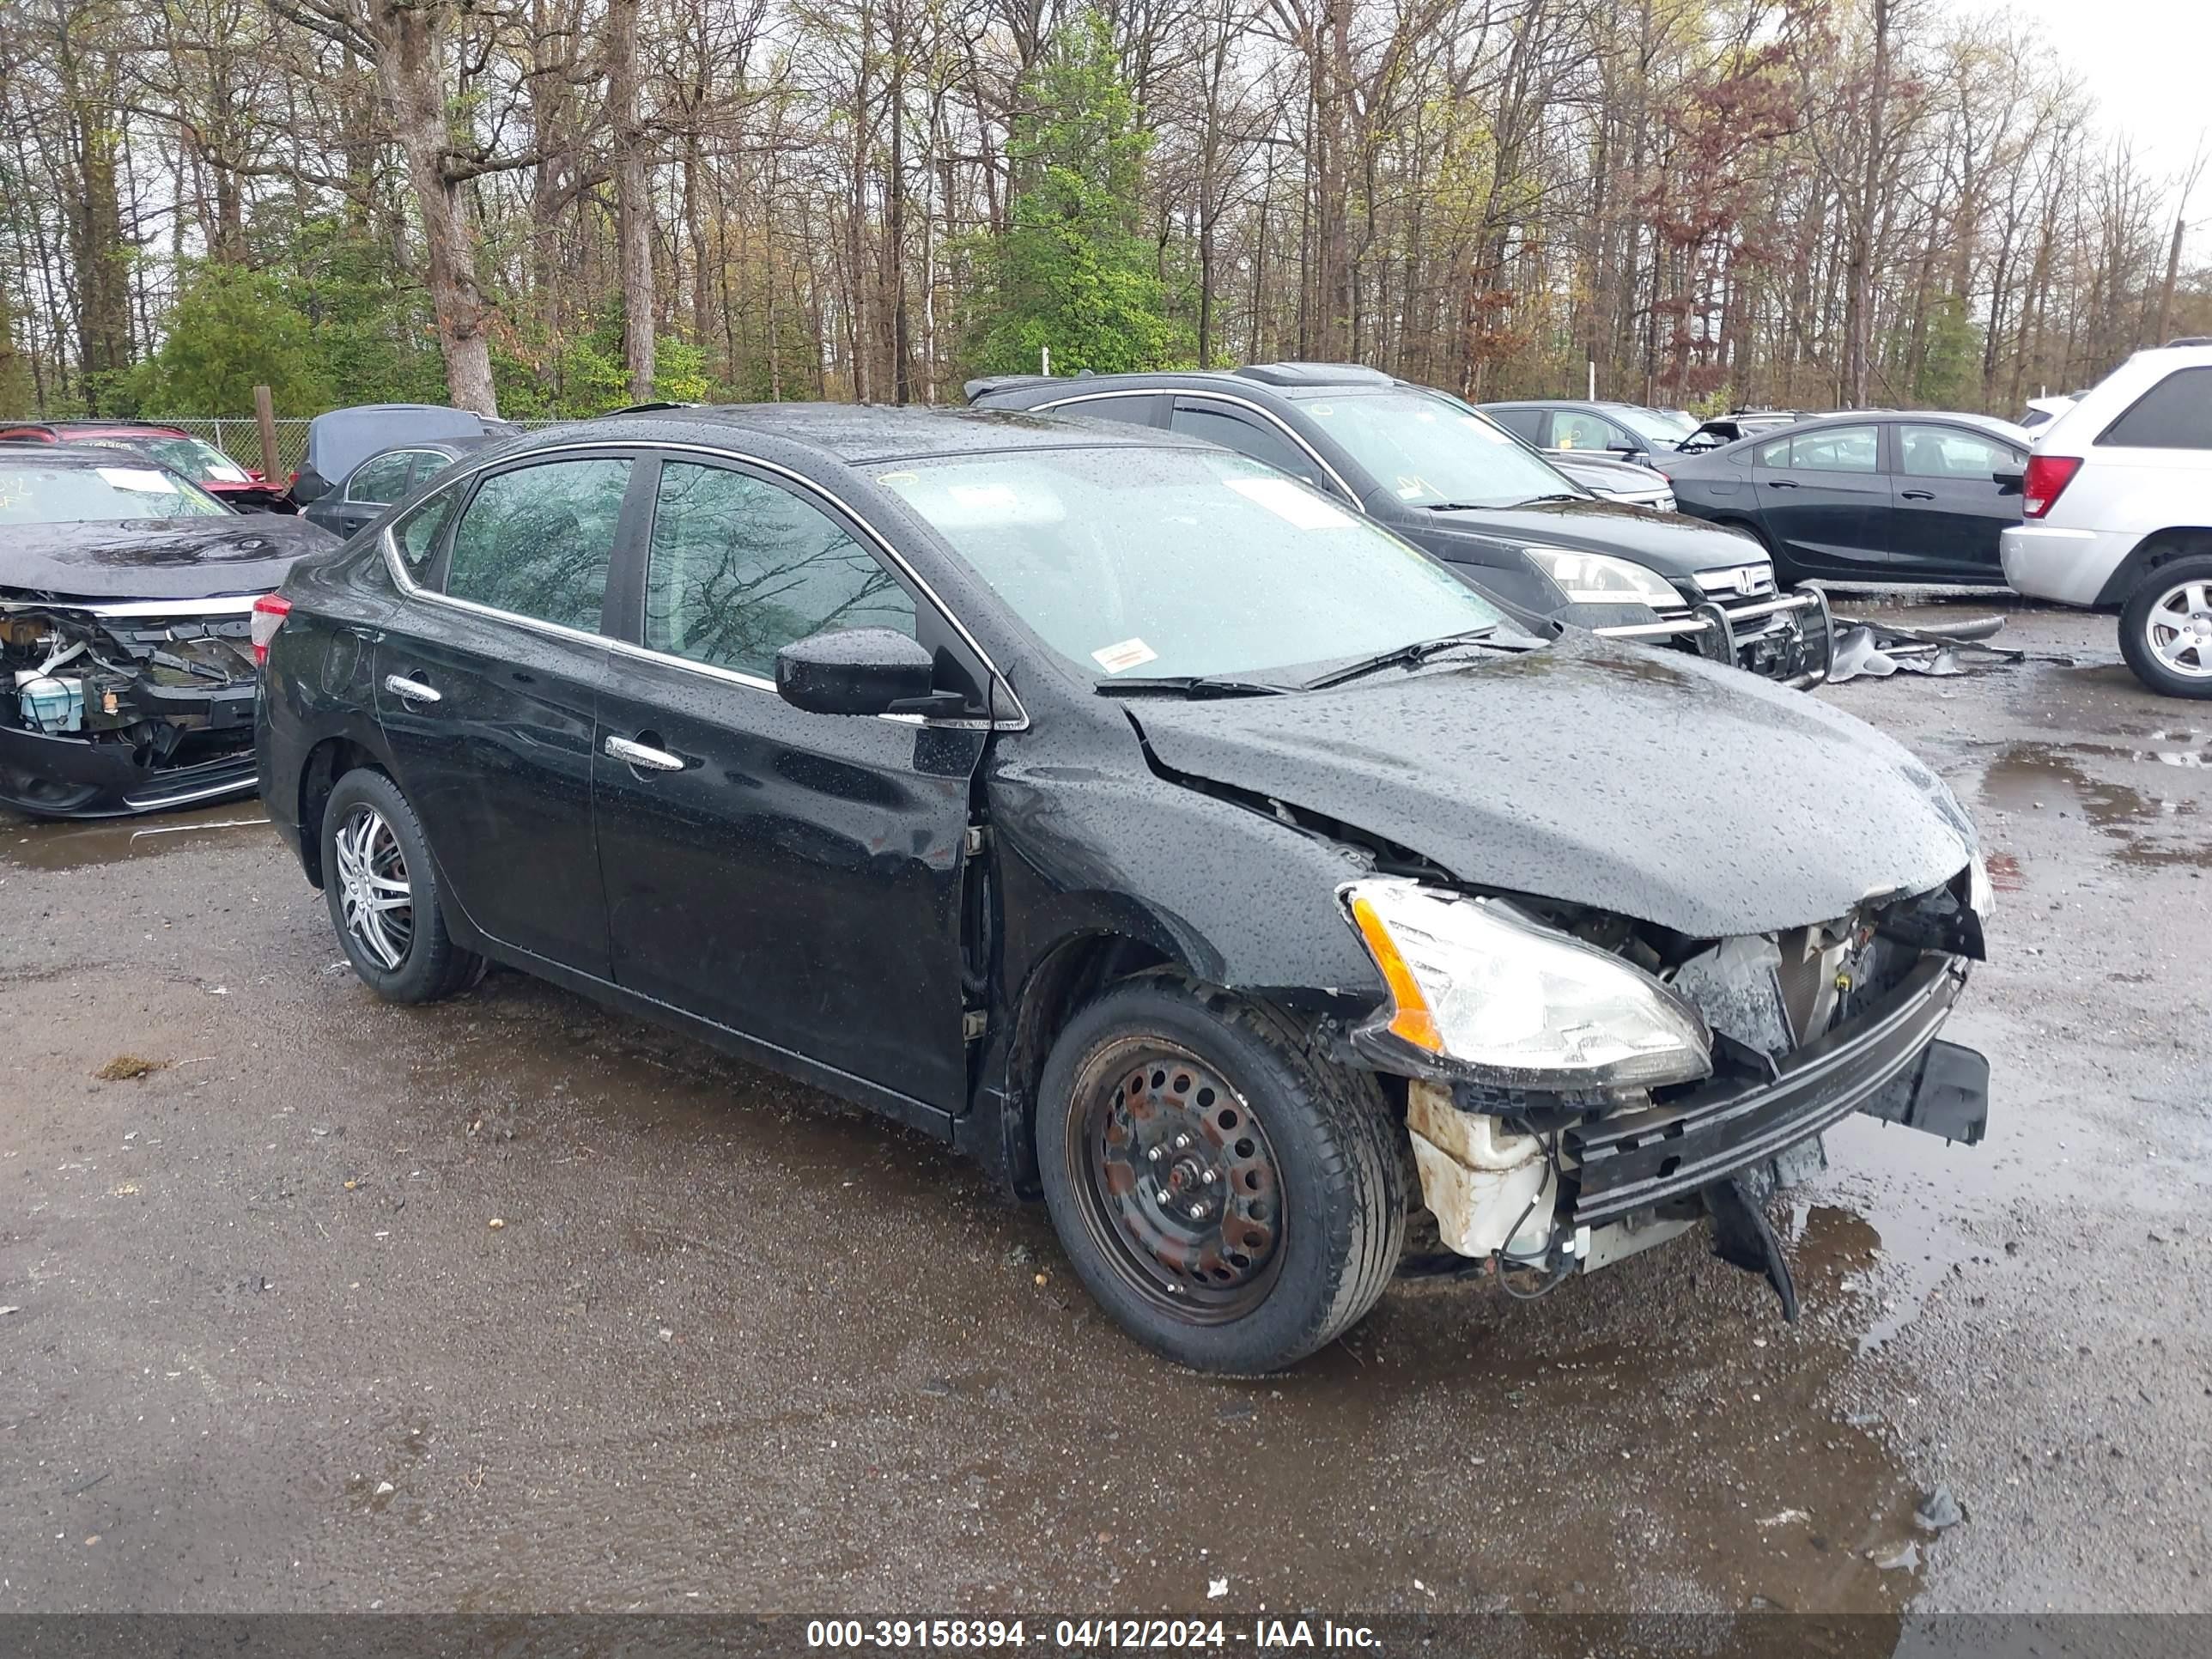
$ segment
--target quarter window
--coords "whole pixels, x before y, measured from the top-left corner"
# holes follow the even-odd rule
[[[1151,425],[1157,394],[1143,393],[1086,398],[1054,405],[1047,412],[1061,416],[1109,420],[1140,425]]]
[[[410,577],[419,585],[428,585],[428,574],[438,544],[460,498],[460,488],[453,485],[436,493],[409,509],[392,526],[392,537],[400,559]]]
[[[413,453],[401,452],[371,459],[356,471],[347,486],[346,499],[356,503],[387,504],[398,500],[405,492]]]
[[[502,472],[484,480],[469,501],[454,532],[445,591],[452,597],[587,632],[598,630],[630,461],[623,458],[554,461]]]
[[[2192,368],[2176,370],[2142,396],[2106,429],[2099,442],[2109,446],[2184,449],[2212,449],[2212,368]]]
[[[1484,410],[1492,419],[1528,442],[1540,445],[1546,413],[1540,410],[1516,409]]]
[[[1231,410],[1198,404],[1178,403],[1171,417],[1171,428],[1220,445],[1318,487],[1325,487],[1311,458],[1277,431]]]
[[[786,488],[735,471],[690,463],[663,463],[653,515],[644,620],[644,643],[655,650],[762,678],[772,678],[780,647],[824,630],[876,627],[915,635],[915,602],[886,568],[830,517]]]
[[[1953,428],[1902,423],[1898,428],[1900,470],[1904,475],[1915,477],[1960,479],[1988,483],[1995,472],[2020,465],[2018,452],[1996,440],[1977,435]]]

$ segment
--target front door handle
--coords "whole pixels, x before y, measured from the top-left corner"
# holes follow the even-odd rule
[[[441,694],[429,684],[398,674],[390,674],[386,677],[383,683],[386,690],[408,702],[434,704],[441,702]]]
[[[1768,488],[1781,489],[1792,489],[1799,487],[1796,481],[1786,479],[1770,479],[1765,481]]]
[[[604,748],[607,755],[639,769],[659,772],[683,771],[686,763],[680,757],[634,740],[611,735],[605,739]]]
[[[1900,499],[1911,501],[1932,501],[1936,498],[1934,492],[1923,490],[1905,490],[1900,492]]]

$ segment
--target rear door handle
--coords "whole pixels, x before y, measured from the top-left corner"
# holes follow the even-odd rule
[[[384,678],[383,685],[387,691],[408,702],[434,704],[441,701],[441,694],[433,687],[422,682],[397,674],[390,674]]]
[[[1792,489],[1799,487],[1796,481],[1786,479],[1770,479],[1765,481],[1768,488],[1781,489]]]
[[[1900,499],[1910,501],[1932,501],[1936,498],[1933,491],[1916,490],[1905,490],[1900,492]]]
[[[659,772],[672,772],[684,770],[686,763],[680,757],[631,739],[609,734],[605,740],[604,748],[608,756],[639,769]]]

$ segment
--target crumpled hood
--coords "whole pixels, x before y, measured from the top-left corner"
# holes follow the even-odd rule
[[[226,514],[219,517],[23,525],[0,529],[0,593],[96,600],[199,599],[274,590],[298,557],[337,545],[331,533],[301,519],[276,514]]]
[[[1473,886],[1592,906],[1705,939],[1770,932],[1840,917],[1869,896],[1925,890],[1955,876],[1976,844],[1972,823],[1938,777],[1890,738],[1810,697],[1698,659],[1637,651],[1574,630],[1549,647],[1407,674],[1391,669],[1334,691],[1198,702],[1147,699],[1129,704],[1158,761],[1169,769],[1328,816],[1416,850]]]
[[[1534,503],[1519,507],[1445,510],[1429,514],[1436,532],[1474,534],[1493,541],[1549,545],[1619,555],[1636,560],[1670,577],[1686,577],[1699,570],[1727,568],[1765,558],[1765,551],[1747,537],[1680,514],[1662,514],[1618,501],[1580,501]],[[1665,484],[1664,475],[1647,474],[1654,484]]]

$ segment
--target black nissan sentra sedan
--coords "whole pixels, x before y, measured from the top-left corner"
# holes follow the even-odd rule
[[[1540,637],[1375,522],[1252,460],[1167,433],[1029,416],[792,406],[624,416],[560,428],[460,465],[333,555],[306,560],[262,609],[261,785],[362,980],[393,1002],[435,1000],[495,960],[694,1033],[961,1146],[1048,1210],[1089,1290],[1137,1339],[1193,1367],[1252,1373],[1293,1362],[1358,1321],[1402,1263],[1409,1210],[1425,1203],[1447,1254],[1531,1294],[1711,1218],[1714,1249],[1795,1294],[1762,1202],[1855,1109],[1972,1142],[1986,1119],[1985,1062],[1936,1036],[1981,951],[1988,890],[1970,821],[1924,766],[1855,719],[1718,664],[1553,625]]]

